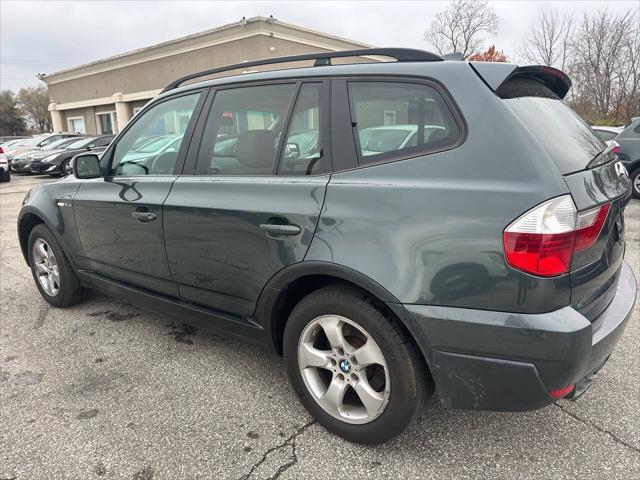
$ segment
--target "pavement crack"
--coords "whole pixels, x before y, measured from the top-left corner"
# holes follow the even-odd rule
[[[605,429],[601,427],[596,423],[587,419],[583,418],[567,409],[557,402],[553,404],[562,411],[570,416],[579,422],[580,422],[595,429],[601,433],[608,435],[611,438],[617,443],[637,453],[640,453],[640,449],[628,443],[610,431]]]
[[[50,310],[50,305],[47,303],[42,302],[39,308],[39,310],[37,318],[33,326],[33,329],[36,330],[40,329],[44,324],[46,318]]]
[[[265,462],[272,453],[279,451],[287,447],[291,447],[291,460],[279,466],[275,473],[271,476],[268,477],[268,480],[277,480],[286,471],[297,463],[298,459],[296,451],[296,439],[311,426],[317,422],[315,420],[306,424],[299,428],[282,443],[267,450],[263,455],[261,459],[252,466],[249,472],[238,479],[239,480],[249,480],[257,469]]]

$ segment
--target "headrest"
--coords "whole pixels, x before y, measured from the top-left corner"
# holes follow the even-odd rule
[[[236,151],[236,157],[239,163],[257,168],[267,169],[272,168],[275,156],[275,145],[276,137],[274,132],[270,130],[251,130],[240,133],[238,137]]]

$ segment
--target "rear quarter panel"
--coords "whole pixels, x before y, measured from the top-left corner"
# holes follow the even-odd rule
[[[316,234],[305,259],[335,262],[359,271],[382,285],[402,303],[456,306],[469,308],[536,313],[553,310],[569,303],[571,293],[568,275],[546,280],[517,272],[506,265],[502,245],[502,231],[513,219],[542,201],[568,192],[568,188],[553,163],[515,121],[491,90],[482,82],[466,63],[461,62],[446,69],[439,68],[436,80],[446,85],[467,123],[467,137],[463,144],[449,151],[333,174],[327,189],[326,200]]]

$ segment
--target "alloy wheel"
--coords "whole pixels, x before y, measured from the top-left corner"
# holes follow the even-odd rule
[[[313,319],[303,330],[298,343],[298,366],[306,387],[316,402],[328,413],[338,420],[352,424],[363,424],[371,422],[381,415],[389,401],[390,389],[389,370],[383,353],[370,334],[352,320],[336,315],[325,315]]]
[[[47,242],[43,238],[38,238],[33,242],[32,251],[32,259],[36,275],[39,282],[44,291],[50,296],[54,296],[58,294],[60,287],[60,275],[57,261],[53,251]]]

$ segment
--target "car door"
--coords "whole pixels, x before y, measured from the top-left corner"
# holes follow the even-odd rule
[[[101,161],[106,172],[106,177],[83,181],[73,201],[73,205],[78,233],[83,251],[79,266],[113,279],[160,293],[177,297],[177,288],[171,277],[164,246],[162,205],[177,177],[175,171],[181,168],[198,112],[201,108],[205,96],[201,90],[164,99],[149,108],[132,122],[105,153]],[[143,147],[151,137],[164,139],[169,148],[147,150]]]
[[[201,141],[192,143],[184,173],[175,183],[164,206],[164,224],[167,253],[173,278],[177,282],[182,299],[237,317],[250,318],[261,290],[271,277],[285,266],[302,261],[311,241],[320,213],[328,180],[327,115],[326,105],[328,81],[286,81],[279,83],[221,88],[215,91],[207,115],[203,114],[196,131]]]

